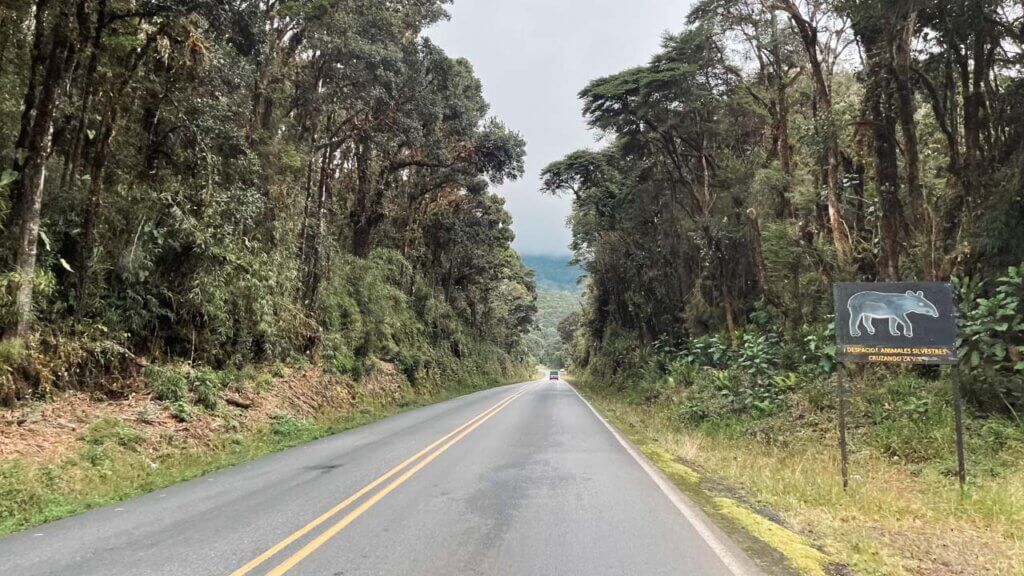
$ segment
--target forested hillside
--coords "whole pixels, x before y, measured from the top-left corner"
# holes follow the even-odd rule
[[[571,256],[524,254],[523,259],[524,264],[535,272],[538,290],[546,290],[568,292],[581,292],[581,287],[579,282],[583,272],[578,265],[571,263]]]
[[[580,304],[580,298],[582,269],[571,262],[571,256],[545,255],[533,255],[527,254],[522,256],[524,264],[535,272],[537,288],[537,309],[535,325],[527,340],[527,345],[533,357],[542,364],[553,369],[563,368],[568,360],[565,342],[572,337]]]
[[[552,369],[563,369],[568,364],[568,353],[565,342],[571,340],[579,312],[580,304],[580,295],[575,292],[542,289],[538,291],[536,320],[534,329],[527,339],[527,345],[533,357],[541,364]]]
[[[121,393],[142,364],[176,360],[216,369],[304,356],[323,360],[328,372],[358,376],[376,358],[397,364],[411,382],[438,382],[469,360],[497,378],[526,364],[524,341],[534,316],[534,280],[513,250],[510,217],[490,187],[523,174],[524,139],[490,115],[470,62],[449,57],[420,33],[445,16],[444,0],[383,2],[291,0],[277,1],[13,0],[0,5],[0,221],[2,225],[0,401],[8,405],[66,388]]]
[[[1007,0],[699,0],[682,30],[665,35],[661,50],[646,64],[592,81],[579,92],[585,120],[604,140],[600,149],[574,151],[544,170],[544,191],[573,198],[573,249],[587,276],[584,308],[570,342],[574,371],[620,424],[642,436],[635,441],[662,443],[705,470],[740,484],[757,505],[771,505],[799,528],[816,536],[835,562],[869,574],[1020,573],[1021,557],[1012,526],[1023,518],[1019,461],[1024,445],[1023,287],[1019,265],[1024,258],[1024,73],[1024,6]],[[835,337],[832,326],[832,284],[837,281],[952,280],[960,301],[962,381],[968,402],[968,461],[974,492],[943,513],[955,494],[951,385],[956,371],[873,367],[854,369],[851,425],[857,475],[849,500],[835,493]],[[982,530],[987,536],[951,543],[939,534]],[[888,494],[880,515],[871,491]],[[987,552],[956,554],[952,548]],[[910,526],[921,521],[936,531]]]

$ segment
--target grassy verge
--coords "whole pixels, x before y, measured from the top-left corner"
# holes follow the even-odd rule
[[[197,441],[183,439],[168,431],[150,432],[121,418],[97,418],[80,433],[73,452],[47,461],[34,461],[18,457],[0,460],[0,535],[8,534],[94,508],[126,499],[329,435],[370,423],[399,412],[434,403],[499,384],[496,380],[482,377],[457,379],[444,388],[425,390],[402,384],[398,393],[385,398],[358,395],[351,406],[341,410],[325,409],[310,417],[298,417],[280,412],[257,426],[241,426],[221,412],[216,415],[221,429]]]
[[[844,493],[838,479],[838,459],[832,439],[815,434],[798,435],[783,442],[766,442],[755,437],[711,428],[694,428],[683,425],[672,404],[646,403],[608,388],[577,382],[581,392],[682,489],[716,519],[737,526],[779,551],[789,568],[801,574],[914,575],[1024,575],[1024,465],[1004,466],[998,474],[978,475],[963,494],[943,467],[911,467],[893,460],[873,448],[855,443],[851,466],[853,477],[850,492]]]

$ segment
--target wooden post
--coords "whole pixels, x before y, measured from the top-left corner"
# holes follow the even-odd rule
[[[953,369],[953,402],[955,421],[955,436],[957,460],[957,474],[961,490],[964,489],[966,482],[966,472],[964,446],[962,409],[961,388],[960,382],[962,373],[958,367]]]
[[[845,380],[846,376],[845,364],[840,364],[837,374],[838,414],[838,423],[839,443],[841,462],[841,473],[844,492],[848,489],[849,482],[848,471],[848,453],[846,433],[846,384]]]

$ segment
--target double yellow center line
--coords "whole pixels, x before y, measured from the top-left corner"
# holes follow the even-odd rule
[[[324,544],[375,504],[448,449],[529,390],[534,385],[527,385],[515,393],[505,398],[431,444],[362,488],[315,519],[233,572],[230,576],[244,576],[286,548],[332,518],[360,498],[366,495],[397,474],[401,475],[332,525],[300,549],[267,573],[267,576],[281,576]],[[415,465],[404,470],[418,460]]]

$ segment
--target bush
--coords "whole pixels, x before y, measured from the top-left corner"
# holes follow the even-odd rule
[[[690,340],[679,353],[679,359],[694,366],[722,369],[734,368],[743,371],[752,378],[764,378],[776,373],[781,363],[783,346],[781,338],[776,333],[747,331],[737,334],[735,347],[727,334],[702,337]]]
[[[959,331],[961,340],[960,351],[962,362],[970,376],[963,384],[968,400],[987,412],[1020,414],[1024,409],[1024,303],[1024,280],[1019,267],[1010,267],[1005,276],[998,278],[991,293],[987,293],[985,284],[968,278],[954,279],[953,283],[961,303],[960,308]]]
[[[743,416],[758,419],[777,413],[788,405],[789,396],[799,385],[799,378],[794,374],[786,374],[769,377],[756,378],[742,370],[721,370],[710,369],[701,372],[692,387],[686,391],[678,406],[678,414],[685,421],[692,424],[721,421],[736,417]]]
[[[169,403],[183,402],[187,399],[188,389],[188,380],[180,370],[154,365],[150,365],[144,369],[143,376],[146,386],[157,399]]]
[[[919,465],[938,462],[945,474],[955,473],[955,450],[954,419],[949,375],[937,380],[921,378],[912,374],[873,373],[857,384],[859,394],[854,398],[855,404],[864,415],[868,427],[864,430],[871,444],[884,454],[905,464]],[[988,474],[997,473],[1017,457],[1024,448],[1024,426],[996,415],[980,418],[969,409],[965,414],[965,435],[966,449],[973,472]]]
[[[199,370],[192,372],[189,384],[189,388],[192,392],[196,403],[206,409],[212,411],[218,410],[220,404],[220,400],[219,393],[224,386],[225,378],[219,373],[209,370]]]
[[[130,426],[121,419],[108,417],[93,422],[82,434],[83,445],[80,451],[81,457],[93,467],[107,474],[112,474],[112,464],[118,452],[137,452],[145,439],[144,435]]]
[[[144,434],[130,426],[120,418],[105,417],[90,424],[82,434],[82,439],[87,445],[97,447],[111,446],[134,451],[144,442],[145,438]]]
[[[271,420],[269,429],[271,434],[276,438],[280,440],[287,440],[298,439],[315,436],[319,427],[314,423],[304,420],[299,420],[287,415],[275,415]]]
[[[183,422],[191,419],[194,405],[210,411],[217,411],[221,405],[220,393],[230,387],[239,387],[241,383],[256,378],[253,372],[230,369],[218,371],[206,368],[196,369],[150,365],[144,369],[143,376],[147,389],[152,392],[155,398],[166,403],[176,417]]]

